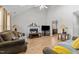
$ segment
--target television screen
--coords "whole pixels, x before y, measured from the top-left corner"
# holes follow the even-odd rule
[[[47,26],[43,25],[42,27],[42,31],[49,31],[50,30],[50,26]]]

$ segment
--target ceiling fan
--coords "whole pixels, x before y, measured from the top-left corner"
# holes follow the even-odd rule
[[[40,9],[40,10],[49,8],[45,5],[35,5],[35,7],[39,7]]]
[[[38,7],[41,11],[43,9],[47,9],[49,7],[46,5],[33,5],[33,7]],[[20,5],[20,7],[24,7],[26,5]]]

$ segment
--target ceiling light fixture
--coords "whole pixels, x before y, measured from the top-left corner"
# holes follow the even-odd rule
[[[40,10],[45,8],[49,8],[45,5],[40,5]]]
[[[37,5],[34,7],[39,7],[40,9],[41,10],[47,8],[49,8],[45,5]]]

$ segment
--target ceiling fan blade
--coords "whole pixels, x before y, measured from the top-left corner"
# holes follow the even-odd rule
[[[46,5],[45,8],[48,8]]]
[[[49,8],[45,5],[36,5],[33,7],[39,7],[40,9],[40,10],[45,8]]]

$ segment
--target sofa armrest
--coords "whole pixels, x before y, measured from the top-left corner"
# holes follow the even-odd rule
[[[10,47],[14,47],[13,46],[25,44],[25,40],[23,39],[18,40],[20,39],[16,40],[10,41],[7,41],[0,43],[0,48],[8,47],[6,48]]]

